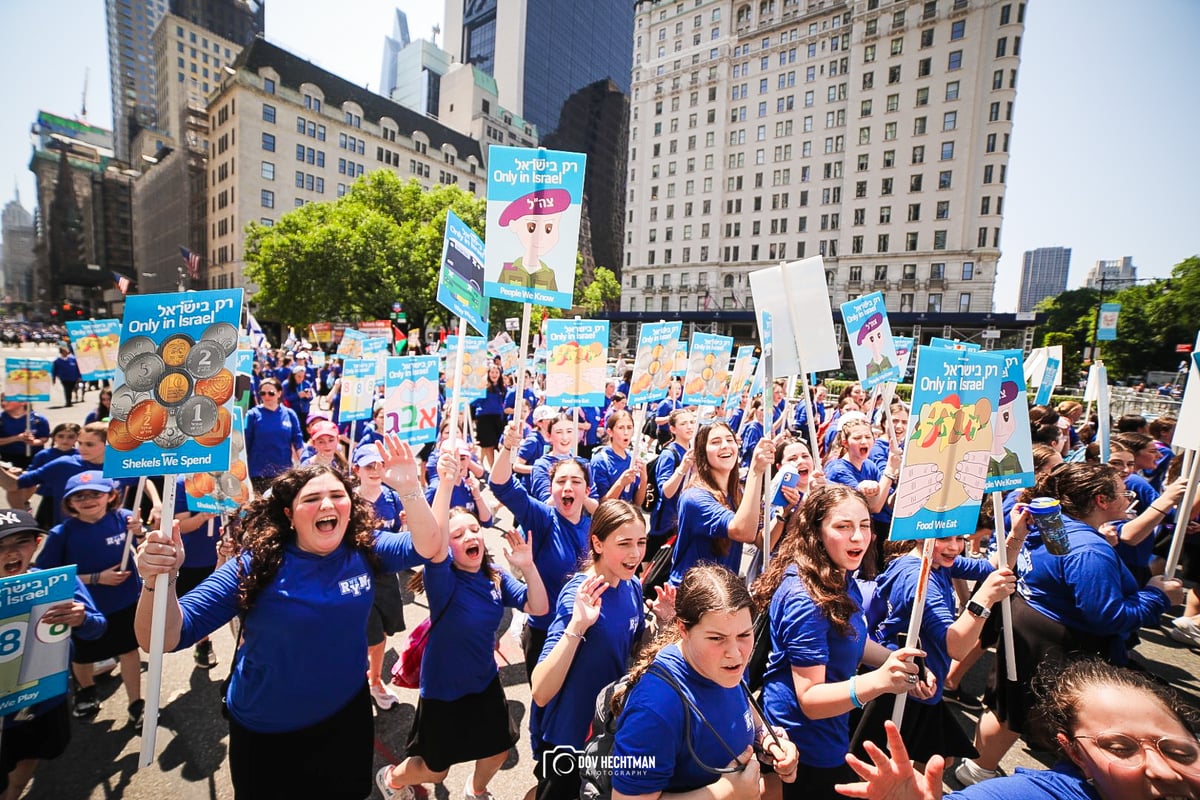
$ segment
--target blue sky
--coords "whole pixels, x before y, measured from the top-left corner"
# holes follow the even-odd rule
[[[1095,260],[1132,256],[1141,276],[1165,276],[1176,262],[1200,252],[1200,163],[1194,138],[1200,129],[1200,84],[1195,80],[1194,38],[1200,31],[1200,2],[1190,0],[1031,0],[1026,18],[1001,246],[1003,251],[994,301],[998,311],[1015,310],[1022,251],[1042,246],[1072,247],[1070,287],[1078,286]],[[70,116],[79,112],[85,69],[89,68],[88,121],[109,128],[111,115],[103,0],[1,0],[0,5],[0,73],[5,76],[4,102],[0,110],[0,206],[11,198],[15,179],[26,209],[34,204],[28,132],[39,108]],[[441,0],[267,0],[267,38],[356,83],[378,86],[383,36],[390,32],[394,7],[408,11],[412,37],[426,37],[441,16]]]

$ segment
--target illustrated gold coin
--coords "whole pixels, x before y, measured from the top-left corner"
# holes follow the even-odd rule
[[[130,436],[140,442],[150,441],[161,434],[167,425],[168,415],[167,409],[154,400],[145,400],[138,404],[130,411],[126,424]]]
[[[111,419],[108,425],[107,444],[117,451],[126,452],[131,451],[142,443],[130,435],[128,428],[125,422],[117,419]]]
[[[232,397],[236,380],[228,369],[222,369],[211,377],[197,380],[195,384],[195,394],[211,398],[217,405],[222,405]]]
[[[230,412],[226,408],[222,407],[217,410],[217,422],[210,431],[195,437],[195,441],[202,446],[209,447],[215,446],[226,440],[230,433],[232,421]]]
[[[193,344],[191,337],[184,334],[177,334],[166,339],[159,347],[159,353],[167,366],[172,367],[180,367],[184,366]]]
[[[173,370],[166,373],[159,379],[155,393],[159,402],[166,406],[174,406],[183,402],[191,394],[192,380],[188,374],[180,370]]]

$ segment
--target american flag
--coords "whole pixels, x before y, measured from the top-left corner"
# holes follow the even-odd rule
[[[120,273],[114,272],[112,274],[117,287],[123,295],[127,293],[131,283],[130,279]]]
[[[184,260],[189,278],[194,279],[198,278],[200,262],[200,258],[199,254],[194,253],[187,248],[181,246],[180,251],[181,255]]]

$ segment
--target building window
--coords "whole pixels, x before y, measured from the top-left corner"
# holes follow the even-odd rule
[[[962,267],[962,280],[972,280],[974,276],[974,262],[963,262]]]
[[[928,295],[927,311],[931,313],[941,313],[942,297],[942,293],[932,293]]]
[[[962,66],[962,50],[956,50],[948,54],[948,65],[947,67],[948,71],[954,71],[960,69]]]
[[[952,160],[954,157],[954,141],[944,142],[943,141],[941,149],[941,160]]]
[[[274,124],[276,120],[276,110],[274,106],[264,103],[262,107],[262,117],[263,121]]]
[[[276,90],[276,85],[274,80],[269,78],[264,78],[264,91],[268,94],[274,95]]]
[[[965,20],[957,20],[952,23],[950,37],[951,41],[956,41],[964,38],[965,34]]]
[[[951,111],[946,113],[945,111],[943,123],[943,131],[950,131],[956,129],[957,123],[957,111]]]
[[[950,205],[949,201],[938,201],[936,207],[936,219],[943,220],[949,218],[949,207]]]
[[[261,164],[261,177],[266,180],[274,180],[275,174],[275,165],[271,162],[262,161]]]
[[[262,149],[269,152],[275,152],[275,136],[268,133],[262,133]]]
[[[918,250],[919,234],[918,232],[908,232],[906,235],[906,251],[911,252]]]
[[[939,172],[938,187],[940,189],[947,189],[951,188],[952,182],[952,171],[946,170]]]
[[[962,292],[959,297],[959,306],[958,311],[961,313],[966,313],[970,311],[971,293],[969,292]]]
[[[263,189],[261,191],[260,202],[262,207],[267,208],[274,208],[275,200],[274,192],[269,190]]]
[[[934,241],[933,250],[946,250],[947,234],[947,230],[934,230]]]
[[[931,263],[930,268],[930,280],[944,280],[945,276],[945,263]]]

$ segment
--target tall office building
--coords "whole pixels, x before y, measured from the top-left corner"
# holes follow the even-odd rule
[[[625,150],[617,151],[612,145],[626,139],[628,126],[624,105],[629,90],[634,4],[631,0],[590,0],[581,3],[555,0],[445,0],[445,49],[458,61],[473,64],[496,79],[501,105],[536,126],[541,142],[581,143],[578,131],[585,126],[605,125],[590,132],[595,148],[581,150],[588,156],[585,177],[585,208],[588,216],[580,246],[589,269],[593,263],[620,272],[620,262],[606,263],[609,258],[618,257],[624,240],[624,188],[609,176],[625,173]],[[621,94],[621,114],[610,113],[614,99],[609,85]]]
[[[1085,284],[1086,288],[1096,290],[1115,291],[1135,285],[1137,281],[1137,268],[1132,262],[1132,257],[1127,256],[1119,259],[1107,260],[1097,260],[1087,276]]]
[[[157,130],[157,92],[152,35],[164,15],[170,11],[223,38],[244,44],[264,29],[264,3],[253,0],[166,0],[105,0],[114,139],[117,157],[126,162],[131,161],[131,142],[141,129]],[[212,57],[212,53],[204,53],[201,42],[190,42],[188,54],[193,58]]]
[[[386,97],[392,97],[393,92],[396,88],[398,79],[396,65],[396,59],[401,50],[408,46],[411,42],[409,34],[406,14],[401,10],[397,8],[394,12],[393,30],[391,36],[385,36],[379,88],[379,93]]]
[[[3,241],[0,245],[0,264],[3,270],[3,291],[7,302],[25,303],[33,299],[33,273],[35,262],[35,229],[33,215],[21,205],[19,194],[14,191],[14,197],[4,207],[0,217],[0,235]]]
[[[835,304],[875,290],[884,290],[889,310],[919,313],[991,311],[1026,3],[1001,0],[766,0],[754,3],[637,1],[632,88],[623,311],[675,311],[752,308],[747,271],[783,261],[823,254],[830,297]]]
[[[391,169],[404,179],[415,178],[428,188],[436,184],[457,185],[482,197],[486,190],[485,154],[480,142],[318,67],[260,37],[245,48],[209,101],[206,276],[207,289],[243,286],[244,228],[250,221],[271,226],[284,213],[307,202],[326,201],[342,196],[356,178],[376,169]]]
[[[1023,312],[1034,311],[1038,303],[1048,297],[1054,297],[1066,290],[1071,254],[1071,248],[1055,247],[1045,247],[1023,252],[1023,256],[1020,293],[1018,311]]]

